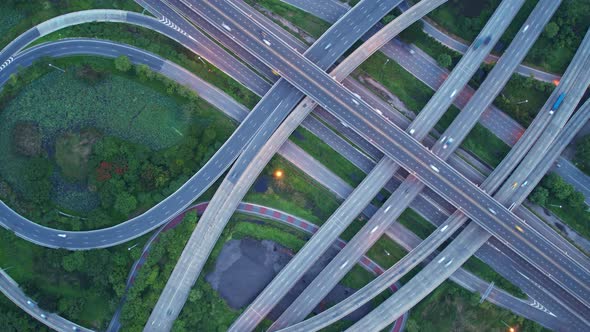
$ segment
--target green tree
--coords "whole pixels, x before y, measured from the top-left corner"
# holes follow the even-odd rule
[[[137,201],[135,197],[126,192],[122,192],[117,195],[114,206],[114,209],[122,214],[126,216],[131,212],[136,209],[137,205]]]
[[[568,205],[575,208],[582,207],[585,203],[585,198],[584,194],[578,191],[575,191],[569,196],[568,201]]]
[[[132,66],[131,62],[127,56],[121,55],[114,60],[115,68],[120,71],[122,72],[126,72],[130,70]]]
[[[542,206],[546,204],[549,195],[549,191],[545,188],[541,186],[537,186],[534,190],[530,196],[529,195],[529,200],[534,203]]]
[[[452,59],[451,56],[445,53],[442,53],[438,55],[437,60],[438,63],[441,67],[448,68],[450,67],[452,63]]]
[[[560,176],[555,173],[551,173],[543,178],[542,185],[549,190],[550,194],[561,200],[563,200],[570,196],[574,192],[573,187],[563,180]]]
[[[556,22],[551,22],[547,24],[544,31],[545,36],[549,38],[554,38],[557,34],[559,31],[559,27]]]
[[[77,251],[73,253],[68,255],[67,255],[62,258],[62,265],[65,270],[69,272],[72,272],[81,270],[84,265],[84,252],[82,251]]]

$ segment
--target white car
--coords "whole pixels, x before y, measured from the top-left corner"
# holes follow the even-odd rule
[[[66,238],[67,236],[68,235],[61,233],[57,235],[59,236],[57,237]]]
[[[449,137],[447,141],[446,139],[446,141],[443,145],[443,149],[445,149],[451,144],[454,142],[454,139],[450,137],[450,139]]]

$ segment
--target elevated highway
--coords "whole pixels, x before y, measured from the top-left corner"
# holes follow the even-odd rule
[[[295,105],[299,102],[303,95],[284,80],[280,80],[255,108],[272,107],[275,111],[259,131],[255,140],[245,151],[230,171],[224,182],[220,186],[188,242],[145,327],[146,331],[169,330],[180,311],[210,252],[241,198],[236,196],[228,198],[234,192],[234,188],[239,188],[236,183],[243,171],[253,166],[252,159],[259,147],[263,145]],[[332,27],[309,49],[304,53],[305,57],[313,58],[320,67],[327,69],[369,28],[400,1],[363,1]],[[194,3],[189,6],[179,1],[170,2],[194,22],[200,22],[200,18],[191,10],[199,6]],[[271,32],[254,28],[253,32],[266,46]],[[219,27],[227,31],[232,31],[234,24],[221,22]],[[343,34],[352,25],[354,34]],[[256,167],[260,167],[260,160],[256,160]],[[312,108],[304,102],[302,107]],[[371,13],[368,19],[364,14]],[[334,46],[329,45],[328,40],[332,42]],[[225,204],[226,198],[231,204]],[[254,181],[253,177],[247,180]]]
[[[409,176],[384,204],[380,209],[355,236],[343,251],[337,255],[273,325],[274,330],[289,326],[305,318],[311,311],[327,294],[340,279],[350,270],[349,263],[355,261],[379,239],[391,222],[395,221],[424,187],[413,176]],[[508,80],[515,69],[551,17],[559,3],[552,0],[538,2],[536,10],[525,24],[530,24],[536,28],[529,34],[517,35],[503,58],[488,76],[478,91],[474,95],[461,113],[445,132],[442,139],[436,142],[432,150],[438,152],[443,161],[453,152],[477,121],[482,112],[486,109]],[[466,83],[479,66],[478,62],[470,62],[470,56],[474,58],[475,53],[470,53],[462,58],[456,68],[443,85],[410,126],[414,137],[421,139],[430,128],[419,127],[420,119],[429,119],[431,125],[438,121],[438,117],[431,117],[432,109],[446,110],[450,104],[456,91]],[[423,242],[402,260],[414,264],[410,266],[401,264],[400,271],[408,271],[429,255],[455,232],[465,222],[458,219],[450,219],[439,227],[445,231],[435,233]],[[506,19],[504,12],[496,11],[486,25],[498,28],[497,20]],[[485,38],[487,32],[485,27],[478,38]],[[442,106],[436,99],[446,101]],[[482,61],[485,53],[480,55],[478,60]],[[499,36],[502,30],[496,32]],[[510,22],[511,18],[504,22]]]
[[[283,76],[305,93],[320,101],[322,105],[333,112],[337,117],[346,122],[361,135],[374,142],[388,156],[405,167],[413,170],[419,179],[452,203],[462,207],[463,211],[485,228],[532,263],[541,264],[547,266],[564,265],[554,270],[553,276],[573,294],[583,300],[587,291],[587,273],[582,271],[569,260],[531,232],[522,234],[514,227],[520,223],[519,219],[504,207],[467,181],[398,128],[387,123],[379,122],[379,115],[362,101],[356,100],[353,94],[344,89],[311,63],[291,51],[278,40],[271,38],[272,48],[267,47],[250,33],[256,24],[243,15],[229,3],[197,1],[201,5],[192,8],[220,28],[221,21],[227,21],[242,28],[232,33],[241,44],[254,54],[281,72]],[[300,60],[297,69],[287,58]],[[534,249],[528,253],[524,248]],[[529,246],[535,242],[537,246]]]

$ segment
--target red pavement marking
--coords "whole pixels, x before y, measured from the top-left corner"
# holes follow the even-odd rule
[[[308,225],[306,222],[301,221],[300,224],[301,227],[305,229],[307,229]]]
[[[277,212],[279,211],[274,211],[273,213],[273,217],[278,218],[282,217],[281,216],[281,213]]]
[[[292,223],[296,220],[291,216],[287,216],[287,222]]]
[[[260,207],[259,209],[259,213],[264,214],[266,213],[267,209],[263,207]]]
[[[252,211],[253,207],[251,204],[246,204],[245,206],[245,210],[248,211]]]

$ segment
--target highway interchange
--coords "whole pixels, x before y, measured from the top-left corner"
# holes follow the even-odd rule
[[[414,141],[410,135],[404,133],[398,128],[378,120],[378,115],[361,100],[356,100],[351,92],[343,90],[331,77],[317,69],[314,65],[271,36],[267,36],[275,45],[271,50],[261,40],[250,32],[257,29],[241,12],[232,9],[231,4],[214,2],[208,3],[197,2],[203,6],[192,8],[199,11],[222,31],[221,23],[226,21],[237,26],[243,25],[244,30],[235,30],[236,39],[244,39],[241,45],[266,61],[272,67],[281,72],[282,76],[307,94],[313,97],[356,130],[360,134],[372,141],[390,157],[406,168],[412,169],[420,179],[452,203],[462,207],[463,211],[472,218],[484,225],[488,231],[500,238],[505,237],[504,242],[510,247],[514,248],[516,244],[528,237],[534,238],[526,242],[536,242],[543,246],[543,240],[535,240],[538,235],[531,232],[519,233],[514,226],[522,224],[520,220],[499,203],[494,201],[490,197],[431,154],[428,150]],[[570,292],[584,300],[583,292],[586,292],[585,275],[574,262],[568,262],[570,258],[548,259],[547,253],[562,258],[563,254],[554,252],[551,247],[545,247],[548,251],[541,255],[538,250],[526,252],[515,250],[522,255],[536,255],[534,261],[537,265],[544,260],[549,267],[561,260],[572,272],[550,267],[553,276],[561,282]],[[294,62],[298,60],[298,65],[296,69],[287,58]],[[500,219],[504,220],[502,224],[495,223]],[[480,205],[479,201],[485,202],[485,206]],[[279,56],[280,52],[288,55]],[[359,118],[359,112],[364,114]],[[497,225],[501,228],[494,230]],[[488,209],[495,210],[495,214]],[[229,15],[237,17],[232,19]]]
[[[158,217],[162,218],[162,220],[166,219],[166,220],[170,218],[169,215],[174,213],[165,213],[161,215],[154,214],[156,215],[152,215],[153,218],[155,216],[157,219]],[[444,96],[445,96],[445,92],[447,97],[448,96],[450,92],[449,90],[446,91],[442,90],[441,95]],[[163,64],[164,65],[163,61],[162,63],[158,64],[157,60],[154,64],[154,68],[155,66],[157,68],[159,64],[162,68]],[[13,217],[17,220],[19,216],[14,215],[9,217],[12,217],[7,219],[13,220]],[[352,100],[355,96],[354,95],[351,97],[350,93],[346,96]],[[273,40],[272,44],[275,45],[275,43],[277,44],[280,42],[277,40]],[[363,103],[364,100],[358,100],[356,101],[360,104],[364,104]],[[71,244],[73,243],[68,241],[68,242],[65,247],[73,245]],[[438,168],[438,166],[436,166],[440,171],[442,174],[444,168]],[[77,236],[73,232],[72,235],[68,234],[68,237],[72,236],[73,237]],[[44,234],[42,234],[41,238],[46,238],[49,237]],[[268,38],[270,39],[273,38],[273,34],[272,32]],[[133,229],[130,233],[137,232],[137,229]],[[572,111],[575,105],[574,103],[574,105],[570,105],[570,108],[572,108]],[[281,74],[283,74],[283,78],[285,76],[283,71],[281,69]],[[424,171],[432,173],[432,171],[428,171],[427,169]],[[337,103],[335,101],[333,105],[337,105]],[[184,30],[179,31],[184,35],[184,33],[182,33]],[[261,43],[259,39],[258,42],[259,45]],[[97,54],[100,54],[99,50],[98,52],[97,50]],[[261,59],[261,61],[265,61],[267,60]],[[91,248],[90,244],[87,248]],[[486,214],[486,211],[483,211],[484,214]],[[345,48],[341,51],[343,52],[345,49]],[[424,178],[421,178],[421,180],[424,180]],[[47,234],[51,234],[49,231]],[[95,247],[100,247],[100,245],[99,245]],[[97,48],[101,46],[96,46]],[[378,146],[379,146],[379,144],[375,144]],[[165,23],[169,23],[167,22],[162,22]],[[436,176],[435,174],[431,174],[431,175],[435,175]],[[103,245],[103,246],[107,246],[108,244],[107,245]],[[21,47],[19,49],[23,47],[21,45]],[[275,68],[277,67],[273,67],[271,68]],[[387,155],[387,151],[385,151],[386,153]],[[24,232],[22,233],[26,233],[28,232]],[[222,31],[221,29],[218,30]],[[156,225],[157,226],[152,226],[154,227],[158,226]],[[104,239],[100,240],[103,241]],[[252,39],[255,40],[255,39],[256,38]],[[383,148],[382,145],[381,148]],[[249,47],[244,47],[247,48]],[[423,135],[426,133],[422,134]],[[440,164],[435,164],[438,165]],[[178,31],[177,29],[176,31]],[[252,31],[254,31],[253,29]],[[91,53],[90,51],[89,53]],[[254,51],[253,53],[255,53]],[[3,54],[5,54],[4,52]],[[0,73],[1,75],[1,71]],[[355,103],[354,105],[356,105]],[[260,118],[262,118],[261,116]],[[426,130],[425,128],[424,130]],[[555,134],[557,134],[556,132]],[[451,199],[450,201],[452,201]],[[173,207],[175,207],[174,205]],[[489,214],[488,212],[487,214]],[[160,222],[159,224],[161,224]],[[122,241],[124,241],[123,239]],[[219,27],[219,24],[218,25]],[[548,102],[549,104],[549,101]],[[350,102],[349,103],[350,105]],[[384,141],[385,143],[385,140]],[[61,247],[61,244],[60,245]]]

